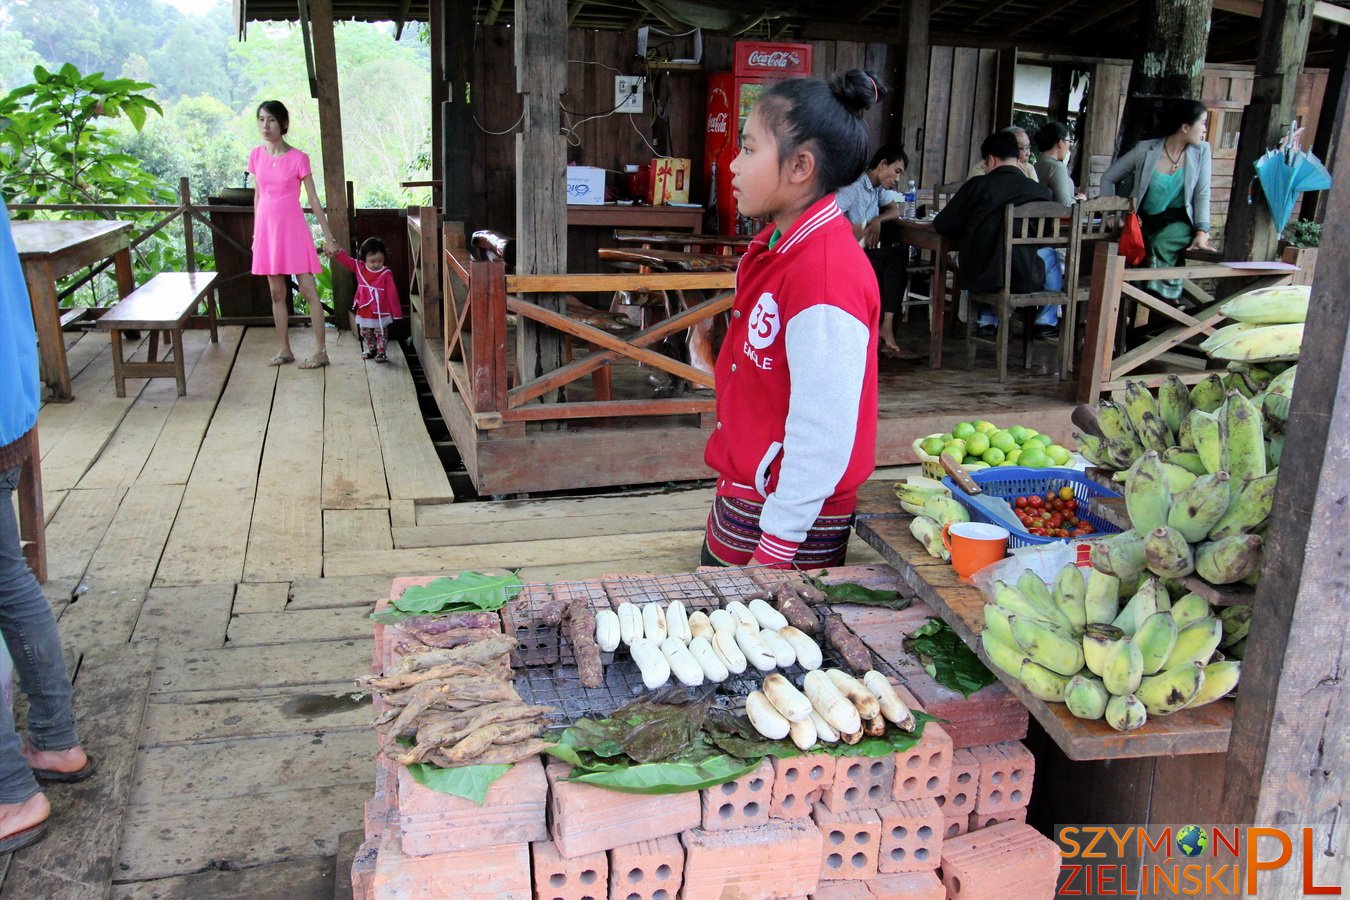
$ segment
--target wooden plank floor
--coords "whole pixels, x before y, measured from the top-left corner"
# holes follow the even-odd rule
[[[472,568],[519,567],[527,580],[566,580],[617,571],[673,573],[695,566],[711,491],[704,486],[579,498],[457,503],[424,427],[404,355],[396,349],[386,366],[362,361],[350,336],[330,341],[333,366],[317,371],[267,367],[274,341],[270,330],[229,327],[218,345],[191,331],[187,338],[188,395],[179,399],[170,380],[132,381],[125,399],[114,398],[106,336],[94,332],[71,340],[75,403],[45,406],[40,416],[52,575],[46,591],[60,620],[88,740],[106,767],[90,789],[51,788],[57,814],[47,843],[15,855],[0,886],[0,897],[56,896],[45,887],[67,876],[74,896],[96,896],[133,897],[243,896],[327,900],[348,873],[335,870],[340,835],[361,827],[363,802],[374,788],[369,708],[347,696],[352,678],[369,668],[370,608],[394,577]],[[856,540],[851,562],[879,562],[872,550]],[[311,350],[303,330],[294,349],[301,358]],[[121,730],[103,728],[112,715]]]

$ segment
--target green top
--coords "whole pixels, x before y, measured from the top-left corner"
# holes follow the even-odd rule
[[[780,229],[775,228],[769,239],[768,244],[769,249],[772,249],[781,238],[782,237],[782,233]]]
[[[1184,207],[1184,168],[1170,174],[1165,174],[1155,171],[1152,175],[1148,189],[1140,205],[1140,213],[1146,215],[1155,215],[1174,207]]]

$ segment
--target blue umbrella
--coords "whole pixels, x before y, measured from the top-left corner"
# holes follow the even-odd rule
[[[1301,149],[1295,139],[1292,149],[1288,146],[1268,151],[1256,164],[1257,176],[1277,227],[1277,231],[1282,232],[1290,217],[1299,192],[1330,189],[1332,183],[1330,174],[1324,164],[1312,154]]]

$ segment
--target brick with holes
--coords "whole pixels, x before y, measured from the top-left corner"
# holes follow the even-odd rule
[[[979,784],[980,762],[970,749],[955,749],[952,758],[952,768],[947,793],[937,796],[936,801],[947,818],[966,817],[975,810]]]
[[[893,755],[895,773],[891,797],[896,801],[932,798],[946,794],[951,773],[953,749],[951,739],[943,729],[934,722],[927,722],[920,741],[908,751],[898,752]]]
[[[895,761],[893,757],[874,758],[870,757],[842,757],[837,759],[834,778],[830,787],[823,792],[817,808],[823,806],[833,812],[842,812],[854,809],[873,809],[889,801],[893,782],[895,778]]]
[[[1016,822],[1025,823],[1027,816],[1027,807],[1019,807],[1015,809],[1003,812],[986,814],[977,811],[971,813],[968,819],[967,831],[971,832],[983,829],[1002,822]]]
[[[880,849],[882,821],[876,810],[866,809],[836,812],[818,806],[812,816],[820,831],[823,841],[820,875],[821,881],[842,880],[862,880],[876,875],[878,871],[878,856]]]
[[[1030,801],[1035,765],[1034,755],[1019,742],[1009,742],[971,749],[980,766],[980,782],[975,811],[987,815],[1002,813],[1025,807]]]
[[[701,824],[700,796],[693,792],[664,795],[646,795],[628,794],[564,780],[571,767],[557,760],[551,760],[546,768],[550,787],[550,832],[559,853],[569,858],[663,836],[677,834]]]
[[[802,756],[783,759],[771,757],[774,774],[770,812],[772,818],[791,819],[809,817],[815,804],[823,792],[833,784],[837,761],[835,757],[822,754],[809,754]]]
[[[966,833],[969,831],[970,815],[961,815],[954,817],[948,817],[944,818],[944,840],[953,838]]]
[[[609,897],[613,900],[675,900],[682,885],[684,866],[684,849],[678,836],[671,835],[616,847],[609,852]]]
[[[862,883],[868,888],[871,897],[887,900],[944,900],[946,893],[945,888],[934,870],[900,874],[882,875]]]
[[[1055,896],[1061,858],[1059,846],[1026,824],[1006,822],[944,841],[941,865],[942,878],[949,900],[997,900],[1003,898],[1022,900],[1049,900]]]
[[[774,777],[773,766],[767,757],[751,772],[737,779],[701,791],[702,815],[702,826],[704,830],[715,831],[767,824],[769,819]]]
[[[528,900],[532,897],[529,845],[525,843],[420,856],[407,855],[403,851],[397,815],[392,815],[382,837],[371,884],[371,897],[375,900],[439,900],[452,896],[459,900]]]
[[[777,820],[765,825],[726,831],[709,832],[697,827],[680,835],[685,848],[684,885],[680,900],[723,900],[727,898],[756,898],[762,900],[797,897],[815,891],[820,870],[822,841],[819,829],[810,820]]]
[[[935,869],[939,864],[945,829],[945,818],[934,800],[927,798],[919,800],[898,801],[879,808],[877,812],[881,819],[881,838],[878,869],[880,873],[900,873]]]
[[[481,805],[470,800],[431,790],[418,784],[405,766],[398,769],[398,804],[403,851],[412,856],[549,839],[546,817],[548,786],[543,767],[537,756],[516,764],[489,788]]]
[[[608,900],[608,855],[602,851],[570,859],[563,858],[550,840],[530,844],[535,900]]]

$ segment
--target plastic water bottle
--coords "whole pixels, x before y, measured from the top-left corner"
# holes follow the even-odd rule
[[[903,218],[911,220],[916,217],[917,186],[915,179],[910,179],[903,195],[903,207],[902,214]]]

